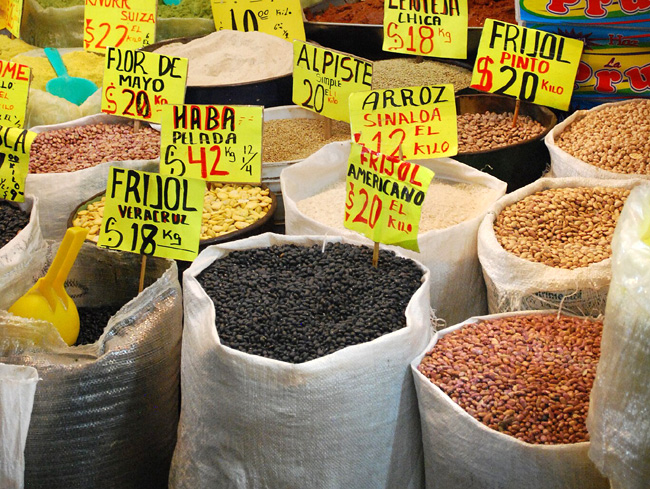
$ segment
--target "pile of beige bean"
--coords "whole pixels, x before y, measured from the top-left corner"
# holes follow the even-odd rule
[[[532,139],[544,132],[544,126],[528,116],[519,115],[514,128],[512,124],[514,114],[510,112],[502,113],[496,113],[487,111],[483,113],[466,113],[457,115],[457,122],[459,153],[463,153],[490,150],[514,144]]]
[[[493,429],[532,444],[557,444],[582,442],[589,439],[586,423],[590,391],[592,387],[600,354],[601,321],[550,314],[545,315],[535,314],[480,321],[444,335],[420,363],[418,370],[444,391],[448,396],[474,418]]]
[[[331,121],[331,131],[329,139],[325,137],[325,121],[322,117],[318,119],[297,118],[266,120],[263,127],[263,162],[278,162],[304,159],[330,142],[351,140],[350,125],[340,121]]]
[[[113,161],[140,160],[155,159],[159,157],[160,151],[160,133],[146,125],[136,132],[131,124],[106,124],[105,123],[71,127],[43,132],[38,134],[31,147],[29,169],[30,173],[55,173],[70,172],[92,167],[104,162]]]
[[[629,192],[627,188],[603,187],[574,187],[549,189],[534,193],[503,209],[498,215],[494,224],[494,231],[499,244],[507,251],[527,260],[544,264],[556,268],[573,269],[599,262],[611,256],[611,239],[619,216]]]
[[[557,146],[577,158],[587,163],[611,172],[629,174],[650,174],[650,99],[639,99],[625,104],[609,106],[601,110],[588,112],[584,117],[573,122],[560,134],[556,141]]]

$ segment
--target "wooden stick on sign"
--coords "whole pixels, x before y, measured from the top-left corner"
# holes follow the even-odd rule
[[[324,140],[329,140],[332,136],[332,121],[330,118],[324,117]]]
[[[136,120],[135,119],[133,129],[134,127],[134,132],[138,132],[141,128],[141,122],[140,120]]]
[[[512,127],[513,129],[516,125],[519,111],[520,107],[520,99],[516,99],[516,103],[514,111],[513,119],[512,123]]]
[[[147,255],[143,254],[142,253],[141,266],[140,272],[139,283],[138,294],[142,292],[144,287],[144,282],[146,270],[146,265]]]
[[[379,242],[374,242],[373,255],[373,259],[372,264],[374,268],[378,268],[379,250]]]

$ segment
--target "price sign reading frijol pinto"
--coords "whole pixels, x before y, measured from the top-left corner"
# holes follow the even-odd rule
[[[163,108],[160,173],[212,181],[257,184],[261,183],[262,153],[262,130],[263,106],[168,105]]]
[[[204,181],[163,175],[123,168],[111,167],[108,179],[104,212],[98,243],[99,247],[167,258],[192,261],[197,255],[199,243],[205,185]]]
[[[257,31],[276,36],[289,41],[296,39],[305,41],[305,34],[302,10],[300,0],[211,0],[214,21],[216,30],[228,29],[238,31]]]
[[[351,130],[354,140],[372,150],[394,157],[401,155],[408,159],[421,159],[456,155],[458,151],[456,108],[453,84],[435,86],[409,87],[354,93],[349,97]]]
[[[160,123],[162,118],[162,106],[168,104],[180,104],[184,103],[188,62],[186,58],[174,57],[142,51],[108,48],[103,81],[101,110],[106,113],[151,122]]]
[[[5,0],[0,3],[0,20],[0,29],[6,29],[16,37],[20,38],[20,28],[22,20],[24,4],[24,0]]]
[[[26,65],[0,60],[0,125],[22,128],[25,124],[25,116],[31,78],[31,68]]]
[[[584,43],[578,40],[491,19],[487,19],[484,25],[470,87],[483,91],[508,95],[536,104],[567,110],[572,96],[573,88]]]
[[[419,251],[417,239],[422,205],[434,173],[428,168],[371,151],[361,145],[352,143],[348,164],[346,183],[346,197],[344,223],[345,227],[358,232],[376,242],[397,245],[410,250]]]
[[[37,134],[28,130],[12,127],[8,127],[0,126],[0,198],[20,202],[24,202],[24,194],[25,180],[28,173],[29,159],[31,146]]]
[[[126,49],[137,49],[155,42],[157,0],[85,0],[84,19],[84,48],[89,51],[104,53],[108,47],[120,47]]]

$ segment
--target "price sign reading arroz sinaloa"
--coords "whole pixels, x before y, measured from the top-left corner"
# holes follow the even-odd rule
[[[24,196],[25,180],[28,173],[29,158],[31,146],[37,134],[28,130],[12,127],[8,127],[0,126],[0,198],[20,202],[24,202]]]
[[[289,41],[296,39],[305,41],[304,25],[300,0],[212,0],[211,3],[216,30],[228,29],[238,31],[257,31],[276,36]]]
[[[110,47],[120,47],[126,49],[137,49],[155,42],[157,0],[85,0],[84,19],[84,48],[89,51],[103,53]]]

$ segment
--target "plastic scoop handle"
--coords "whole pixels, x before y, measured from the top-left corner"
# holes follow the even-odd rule
[[[59,77],[65,76],[69,76],[66,68],[62,58],[59,52],[56,48],[46,47],[44,50],[45,54],[50,62],[56,73]]]

